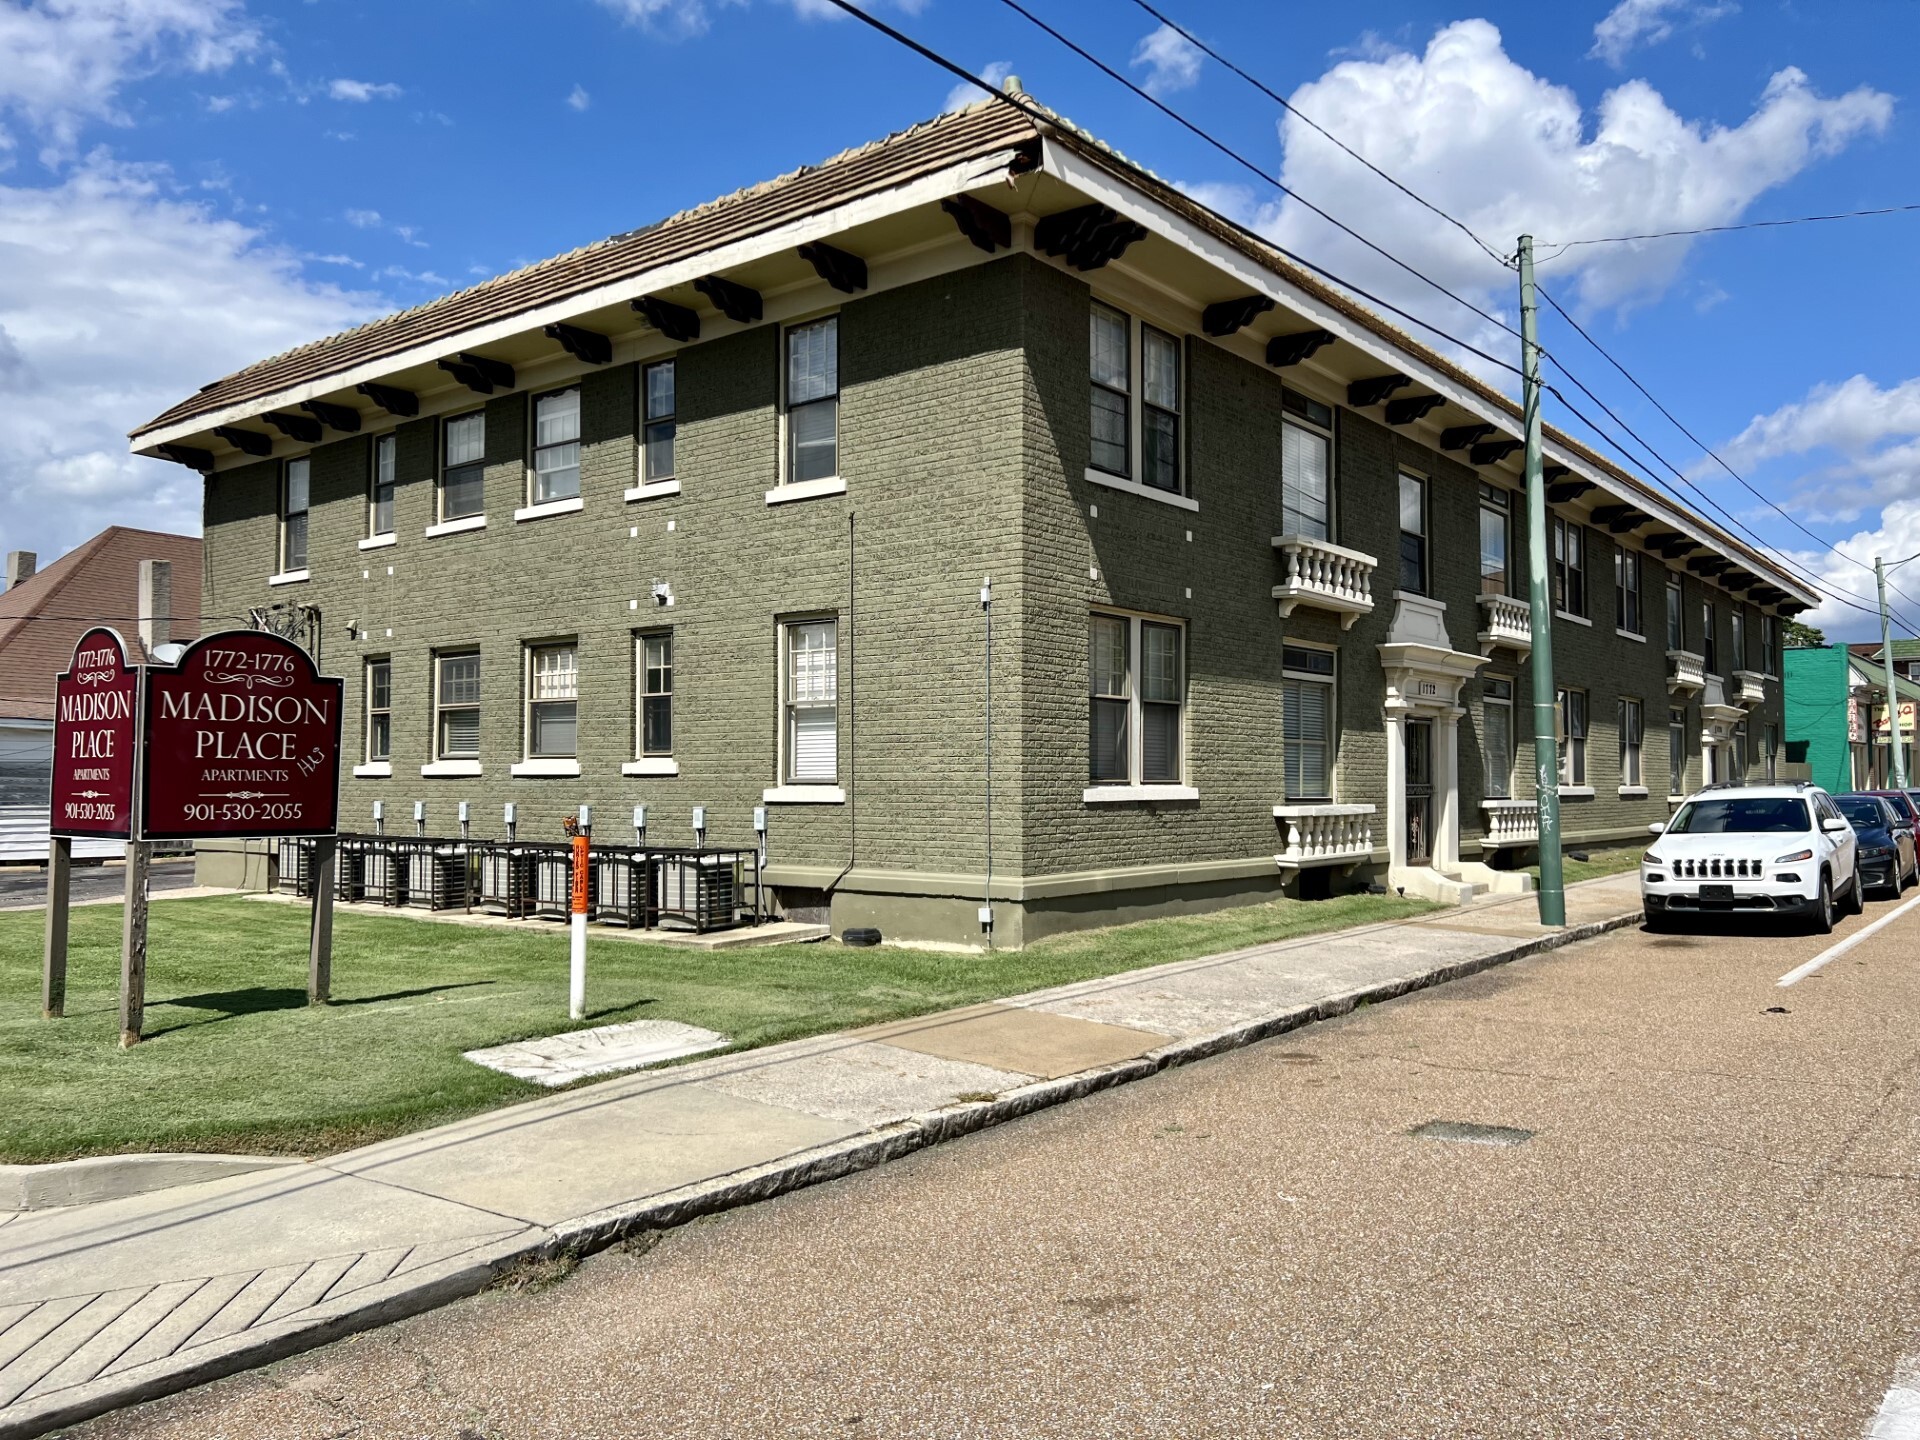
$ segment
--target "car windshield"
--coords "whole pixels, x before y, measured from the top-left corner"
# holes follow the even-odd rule
[[[1805,800],[1791,797],[1728,797],[1693,801],[1682,807],[1668,826],[1666,834],[1802,833],[1810,829]]]
[[[1835,803],[1847,820],[1856,827],[1883,828],[1887,823],[1881,807],[1882,802],[1866,796],[1842,796],[1835,798]]]

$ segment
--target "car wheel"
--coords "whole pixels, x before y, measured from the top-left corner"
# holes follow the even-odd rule
[[[1834,923],[1834,907],[1830,878],[1823,872],[1819,881],[1818,893],[1811,918],[1813,933],[1823,935],[1831,933]]]
[[[1843,913],[1850,915],[1861,915],[1865,910],[1864,887],[1860,871],[1856,862]]]

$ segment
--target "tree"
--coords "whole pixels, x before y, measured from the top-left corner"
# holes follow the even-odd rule
[[[1812,648],[1825,646],[1828,642],[1823,631],[1796,618],[1788,618],[1785,623],[1783,634],[1785,648]]]

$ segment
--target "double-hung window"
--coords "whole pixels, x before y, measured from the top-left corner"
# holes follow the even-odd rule
[[[368,537],[373,539],[394,533],[394,501],[397,478],[397,436],[385,433],[374,440],[372,470],[369,481]]]
[[[1642,752],[1644,707],[1639,699],[1623,697],[1618,701],[1618,725],[1620,786],[1624,788],[1643,786]]]
[[[1686,759],[1686,710],[1681,707],[1670,707],[1668,719],[1669,776],[1668,791],[1670,795],[1684,794]]]
[[[1587,694],[1583,690],[1563,689],[1559,691],[1559,728],[1560,732],[1559,783],[1565,786],[1584,786],[1587,782],[1586,752],[1587,732]]]
[[[1638,552],[1616,545],[1615,550],[1616,605],[1616,627],[1632,635],[1644,634],[1641,607],[1641,557]]]
[[[577,752],[578,655],[576,643],[565,643],[528,647],[527,709],[525,727],[529,759],[576,758]]]
[[[480,709],[481,697],[480,655],[478,650],[436,656],[435,707],[436,760],[477,759],[479,755]]]
[[[1717,643],[1714,606],[1711,600],[1704,600],[1701,607],[1702,623],[1702,644],[1701,649],[1706,673],[1715,675],[1719,674]]]
[[[1731,608],[1731,646],[1732,662],[1734,670],[1743,670],[1747,668],[1748,662],[1747,650],[1745,642],[1745,618],[1744,607],[1737,604]]]
[[[1089,781],[1094,785],[1172,785],[1180,783],[1183,775],[1184,635],[1181,625],[1136,617],[1096,614],[1089,621]]]
[[[286,460],[283,473],[279,535],[279,572],[284,573],[306,570],[308,563],[308,533],[310,460],[306,458]]]
[[[1091,462],[1094,469],[1131,479],[1131,321],[1126,314],[1096,301],[1091,308],[1090,356],[1091,370]]]
[[[443,426],[443,465],[439,490],[439,519],[444,522],[480,515],[484,509],[484,480],[486,441],[484,411],[448,418]]]
[[[1283,392],[1283,410],[1281,467],[1282,535],[1331,540],[1331,441],[1332,411],[1329,407],[1290,390]]]
[[[580,497],[580,391],[577,386],[535,397],[533,404],[534,414],[533,458],[530,503],[536,506]]]
[[[1684,632],[1684,605],[1682,587],[1679,578],[1669,573],[1665,588],[1667,612],[1667,648],[1672,651],[1685,651]]]
[[[643,431],[640,480],[647,485],[675,478],[675,448],[677,431],[676,366],[672,359],[645,366],[642,373],[642,425]]]
[[[387,658],[367,660],[365,697],[366,709],[365,761],[371,764],[391,761],[391,660]]]
[[[1556,611],[1584,618],[1587,612],[1584,561],[1584,530],[1578,523],[1555,516],[1551,519],[1553,600]]]
[[[1417,476],[1402,471],[1398,478],[1399,529],[1399,590],[1424,595],[1427,590],[1428,569],[1426,527],[1426,481]]]
[[[638,639],[638,753],[641,758],[671,756],[673,749],[673,638],[670,631],[642,635]]]
[[[1763,729],[1763,741],[1765,748],[1763,759],[1764,772],[1767,782],[1774,782],[1777,778],[1777,765],[1779,746],[1779,730],[1777,725],[1769,724]]]
[[[1485,797],[1501,799],[1510,798],[1513,760],[1513,680],[1503,677],[1488,677],[1483,683],[1483,724],[1482,747],[1485,771]]]
[[[837,778],[837,622],[831,618],[788,623],[783,628],[784,657],[783,683],[785,782],[796,784],[833,784]]]
[[[1774,615],[1762,614],[1761,619],[1762,671],[1768,677],[1774,677],[1777,673],[1778,663],[1776,657],[1778,645],[1778,626]]]
[[[1143,483],[1151,488],[1176,494],[1182,491],[1180,458],[1181,356],[1178,339],[1143,324],[1141,328],[1142,390],[1142,421]]]
[[[1747,725],[1744,719],[1735,724],[1732,734],[1732,772],[1729,778],[1735,784],[1745,784],[1748,761],[1748,734]]]
[[[1506,596],[1510,588],[1509,555],[1511,496],[1505,489],[1482,483],[1480,487],[1479,522],[1480,594]]]
[[[786,330],[786,416],[788,436],[787,479],[790,484],[827,480],[838,477],[838,398],[837,315],[795,326]]]
[[[1323,802],[1331,799],[1334,752],[1334,655],[1333,651],[1301,646],[1284,646],[1282,659],[1283,761],[1285,797],[1289,802]]]

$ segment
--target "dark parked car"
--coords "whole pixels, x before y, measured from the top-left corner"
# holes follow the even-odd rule
[[[1834,801],[1857,835],[1859,843],[1859,871],[1864,885],[1896,896],[1920,876],[1920,858],[1916,858],[1916,830],[1908,812],[1886,796],[1875,792],[1834,796]]]
[[[1915,829],[1916,835],[1920,837],[1920,799],[1916,799],[1916,792],[1894,789],[1866,790],[1858,793],[1874,795],[1887,800],[1898,815],[1905,817],[1907,823]]]

